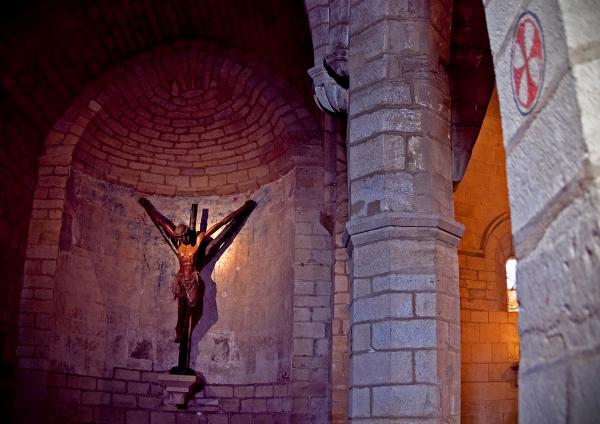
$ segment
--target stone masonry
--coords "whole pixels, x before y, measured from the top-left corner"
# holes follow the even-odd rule
[[[12,2],[0,12],[0,410],[1,422],[121,423],[125,424],[248,423],[456,423],[460,422],[595,423],[600,412],[600,213],[600,94],[600,11],[595,0],[312,0],[279,2],[158,0],[76,2],[59,0],[48,2]],[[183,209],[194,195],[229,205],[254,194],[264,196],[272,219],[256,220],[254,242],[278,251],[253,262],[254,271],[269,266],[268,283],[239,304],[230,297],[220,304],[237,313],[218,316],[219,334],[209,334],[195,358],[212,363],[207,387],[191,401],[187,412],[168,407],[156,378],[174,346],[163,343],[172,330],[165,321],[138,335],[138,322],[159,320],[152,297],[167,289],[164,263],[137,273],[129,265],[144,262],[119,253],[140,242],[139,224],[129,226],[113,199],[116,193],[132,202],[141,194]],[[480,138],[468,160],[495,80],[500,109],[493,119],[502,125],[491,144]],[[519,313],[506,312],[503,264],[508,256],[518,258]],[[244,345],[245,362],[229,344],[234,329],[257,339]],[[319,105],[342,116],[324,118],[316,107],[306,70],[311,68]],[[224,265],[215,272],[241,284],[249,275]],[[99,216],[121,225],[102,233],[95,220]],[[149,274],[161,283],[149,291],[140,281]],[[251,332],[251,311],[266,331]],[[512,367],[519,361],[518,390]],[[488,158],[476,157],[482,145]],[[104,188],[94,191],[83,180]],[[148,302],[122,302],[143,297]]]
[[[600,408],[596,394],[600,392],[600,340],[598,336],[600,294],[597,283],[600,270],[600,233],[598,189],[598,91],[590,87],[598,81],[599,69],[598,37],[600,15],[594,2],[580,1],[490,1],[484,2],[502,115],[503,139],[506,155],[512,230],[516,257],[519,261],[518,273],[520,306],[519,323],[521,358],[519,373],[519,422],[595,422]],[[536,18],[541,29],[544,56],[543,77],[536,106],[529,114],[518,109],[513,87],[511,61],[516,24],[525,13]]]
[[[408,6],[403,2],[383,1],[356,1],[351,4],[349,57],[350,89],[348,138],[348,158],[350,218],[347,228],[352,259],[351,286],[351,356],[350,415],[353,422],[385,422],[415,419],[443,422],[458,422],[460,409],[459,326],[458,274],[456,250],[462,230],[453,220],[449,125],[449,97],[448,78],[440,64],[448,60],[450,20],[447,12],[451,2],[425,2]]]
[[[514,368],[519,362],[519,339],[517,329],[518,312],[507,312],[506,260],[514,256],[511,228],[498,97],[494,94],[490,102],[466,173],[455,192],[455,213],[458,220],[465,225],[465,232],[459,248],[459,275],[461,306],[461,422],[501,422],[505,424],[518,422],[518,401],[517,374]]]
[[[70,364],[67,355],[55,355],[57,340],[65,340],[60,333],[53,334],[58,319],[64,325],[71,326],[66,316],[55,316],[53,311],[71,297],[60,296],[65,286],[56,267],[60,251],[71,243],[70,217],[64,214],[65,200],[82,191],[69,183],[76,171],[121,187],[105,191],[113,193],[124,188],[148,195],[225,194],[209,182],[214,177],[230,182],[228,192],[249,194],[251,190],[289,174],[294,182],[288,190],[292,206],[293,260],[283,260],[278,264],[293,282],[287,307],[293,310],[293,319],[282,319],[279,325],[291,328],[287,334],[292,340],[287,349],[292,352],[289,368],[283,367],[274,384],[285,384],[285,393],[259,389],[255,400],[251,384],[234,410],[210,407],[206,412],[222,413],[208,420],[239,422],[267,422],[271,420],[325,422],[330,415],[331,297],[332,236],[319,223],[319,206],[323,201],[323,165],[318,128],[293,91],[282,79],[265,79],[274,72],[244,54],[237,59],[253,67],[257,73],[231,61],[235,54],[217,54],[218,48],[207,44],[182,42],[174,46],[164,46],[154,52],[156,60],[141,56],[104,77],[85,91],[48,135],[40,166],[29,239],[26,280],[22,298],[19,347],[20,367],[35,374],[35,379],[19,378],[17,412],[30,422],[38,422],[48,408],[56,407],[51,388],[51,376],[80,362],[78,375],[85,379],[98,378],[111,363],[101,356],[92,355],[93,366],[79,358]],[[184,72],[199,51],[213,51],[214,60],[205,61],[206,77],[217,78],[222,89],[218,94],[222,104],[239,100],[234,114],[223,113],[220,120],[202,118],[202,108],[214,107],[215,98],[197,101],[210,92],[211,80],[206,78],[207,86],[192,87],[198,81]],[[140,408],[133,397],[106,388],[103,392],[113,393],[110,403],[99,408],[82,407],[84,418],[69,415],[69,421],[102,422],[101,414],[133,415],[132,422],[155,422],[160,413],[126,413],[120,407]],[[212,162],[210,175],[199,175],[204,165],[192,163],[207,149],[211,152],[204,159]],[[207,130],[206,126],[216,125],[214,138],[205,139],[203,149],[199,134]],[[255,139],[244,148],[232,144],[232,136]],[[64,260],[64,266],[82,277],[81,270]],[[130,229],[115,230],[116,244]],[[155,369],[152,361],[140,361],[146,371]],[[83,289],[74,292],[83,299],[91,295]],[[134,156],[130,150],[136,148],[149,152]],[[164,423],[175,419],[175,415],[166,414]],[[130,311],[120,307],[120,315],[127,316]],[[253,171],[243,167],[244,163],[253,164]],[[93,266],[88,274],[94,284]],[[181,119],[187,113],[192,113],[192,119]],[[283,406],[272,404],[284,398]],[[90,349],[99,349],[98,345],[90,343]],[[61,370],[52,369],[59,362]],[[132,110],[133,104],[144,105]],[[278,300],[286,303],[287,295]],[[246,81],[245,89],[238,79]],[[100,254],[106,250],[99,245]]]
[[[178,410],[172,406],[165,405],[163,399],[163,388],[158,381],[156,372],[123,368],[115,368],[111,375],[103,378],[55,372],[45,373],[38,370],[21,370],[18,377],[20,381],[29,385],[46,385],[46,405],[44,411],[44,422],[118,424],[211,424],[232,423],[236,424],[255,423],[268,424],[289,422],[289,415],[292,409],[292,402],[289,398],[289,384],[233,385],[209,385],[191,401],[186,411]],[[22,420],[27,414],[21,414]]]

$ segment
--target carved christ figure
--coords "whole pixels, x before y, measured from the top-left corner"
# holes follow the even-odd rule
[[[175,343],[185,342],[181,338],[191,310],[199,301],[201,309],[203,300],[204,284],[200,277],[202,269],[227,247],[229,241],[233,240],[240,225],[256,205],[255,201],[249,200],[241,207],[210,227],[204,232],[195,232],[183,223],[176,226],[167,218],[163,215],[145,198],[140,198],[139,202],[163,235],[178,258],[179,268],[171,287],[174,299],[178,300],[178,314]],[[212,235],[222,228],[224,229],[213,240]]]

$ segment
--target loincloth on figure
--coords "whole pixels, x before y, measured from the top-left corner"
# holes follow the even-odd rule
[[[175,299],[181,298],[185,298],[188,302],[188,306],[192,307],[195,305],[198,297],[199,281],[199,275],[197,271],[196,271],[186,278],[182,272],[178,272],[172,284],[172,291]]]

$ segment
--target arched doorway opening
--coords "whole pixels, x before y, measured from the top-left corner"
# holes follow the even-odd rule
[[[517,370],[519,360],[518,313],[509,309],[506,266],[507,260],[514,257],[510,220],[510,211],[498,97],[494,91],[465,174],[454,195],[456,219],[465,225],[465,231],[458,252],[461,307],[461,421],[477,423],[494,422],[517,423],[518,409]]]

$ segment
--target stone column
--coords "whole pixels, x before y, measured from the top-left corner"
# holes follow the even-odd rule
[[[453,203],[448,79],[444,67],[448,60],[451,13],[451,1],[360,0],[352,2],[350,9],[348,159],[350,219],[347,225],[349,251],[352,255],[352,322],[350,415],[353,422],[392,422],[424,418],[421,422],[458,422],[460,415],[460,345],[457,247],[463,227],[453,221]]]
[[[506,155],[512,232],[518,264],[519,328],[521,356],[519,368],[519,422],[524,423],[598,422],[600,383],[600,287],[598,283],[600,271],[600,141],[598,76],[600,72],[600,48],[600,35],[597,29],[600,24],[600,12],[596,1],[558,0],[528,3],[513,0],[486,2],[485,8],[502,115],[503,138]],[[542,78],[526,92],[534,99],[527,110],[513,89],[513,50],[519,48],[515,30],[525,17],[537,23],[543,57],[534,61]]]

